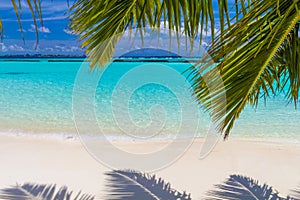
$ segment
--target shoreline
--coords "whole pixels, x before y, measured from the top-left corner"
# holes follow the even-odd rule
[[[75,132],[71,132],[53,133],[49,132],[43,133],[31,132],[15,131],[11,132],[7,131],[0,131],[0,137],[4,136],[5,137],[25,138],[30,139],[30,138],[37,139],[48,139],[55,140],[59,141],[72,140],[80,141],[82,136]],[[263,144],[271,144],[278,145],[282,144],[300,145],[300,138],[293,138],[289,137],[285,138],[277,136],[268,135],[262,136],[239,135],[234,134],[230,135],[228,139],[224,140],[222,136],[218,139],[225,142],[229,140],[249,142],[255,142]],[[122,136],[115,134],[110,134],[105,136],[96,136],[86,135],[87,138],[96,139],[106,139],[113,142],[115,141],[128,142],[140,142],[142,143],[150,141],[151,142],[156,142],[173,141],[174,138],[169,137],[151,138],[139,139],[135,139],[131,137]],[[181,140],[202,140],[206,138],[206,136],[196,136],[192,137],[187,135],[188,136],[182,136],[175,139]]]
[[[192,199],[202,199],[207,191],[214,189],[214,184],[219,184],[226,180],[232,174],[247,176],[259,181],[260,185],[266,183],[278,191],[282,197],[290,194],[290,190],[296,189],[300,182],[300,144],[262,142],[241,140],[230,137],[226,142],[220,140],[209,156],[202,160],[198,159],[200,148],[204,138],[196,138],[190,148],[177,160],[165,168],[150,173],[162,178],[171,183],[171,187],[181,191],[186,191],[192,194]],[[106,190],[104,173],[111,170],[94,159],[78,139],[70,139],[58,140],[46,138],[38,138],[18,136],[8,136],[0,135],[0,159],[1,163],[0,178],[0,189],[19,183],[57,184],[58,187],[65,185],[75,193],[81,191],[85,193],[96,195],[96,199],[102,199]],[[133,142],[125,141],[117,141],[117,144],[125,148],[137,150],[140,146],[134,146]],[[149,141],[142,144],[144,150],[155,148],[162,141]],[[109,153],[105,149],[102,153]]]

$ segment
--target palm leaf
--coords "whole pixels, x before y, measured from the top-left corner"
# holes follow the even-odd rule
[[[3,27],[2,20],[0,17],[0,38],[2,42],[4,36],[3,31]]]
[[[156,26],[159,27],[161,16],[168,21],[168,27],[171,31],[175,29],[178,33],[180,29],[181,23],[180,21],[182,10],[185,10],[186,5],[186,1],[175,1],[167,0],[161,1],[157,0],[147,1],[142,0],[102,1],[93,0],[88,2],[84,0],[80,0],[71,7],[70,16],[71,21],[70,26],[74,31],[76,33],[80,35],[80,39],[83,40],[82,47],[85,48],[92,59],[92,63],[91,67],[98,63],[100,67],[108,62],[112,57],[116,43],[121,38],[123,33],[127,29],[139,28],[139,32],[143,39],[143,35],[146,30],[144,28],[148,25],[152,28]],[[185,24],[188,22],[185,16]]]
[[[38,21],[38,19],[40,23],[43,28],[42,8],[41,4],[41,0],[27,0],[25,1],[24,1],[28,6],[32,16],[33,21],[35,28],[36,40],[36,44],[35,48],[37,48],[39,41]],[[16,0],[11,0],[18,22],[22,37],[23,41],[25,42],[24,30],[23,29],[21,18],[22,10],[21,1],[19,0],[17,4]]]
[[[162,199],[162,200],[166,199],[170,200],[171,199],[191,199],[190,194],[186,194],[185,192],[181,193],[171,188],[170,183],[168,183],[162,179],[158,178],[154,175],[145,174],[133,171],[126,171],[116,170],[111,172],[107,172],[106,175],[108,176],[106,186],[108,189],[109,193],[106,199],[126,200],[137,199],[150,200],[157,199]]]
[[[12,187],[0,190],[0,199],[7,200],[5,199],[12,200],[68,200],[72,199],[77,200],[93,200],[94,198],[93,196],[86,194],[82,194],[79,192],[73,199],[72,196],[72,191],[68,191],[67,187],[61,187],[57,192],[56,190],[56,186],[54,185],[42,185],[27,183],[26,183],[22,185],[17,185]]]
[[[207,193],[207,198],[205,199],[214,200],[241,200],[239,199],[248,200],[281,200],[290,199],[290,197],[284,198],[279,197],[277,192],[272,189],[273,188],[267,185],[268,184],[260,185],[259,185],[258,181],[255,180],[248,177],[237,175],[232,175],[223,183],[215,186],[215,190],[212,190]]]
[[[96,63],[100,66],[107,63],[111,58],[116,44],[126,29],[141,28],[139,32],[143,39],[146,29],[143,29],[148,25],[152,28],[161,28],[161,20],[165,21],[164,25],[170,30],[174,30],[178,37],[182,32],[190,38],[190,42],[193,47],[195,37],[199,36],[201,43],[204,34],[204,30],[210,29],[212,38],[214,41],[215,31],[215,20],[214,11],[218,6],[219,14],[219,22],[221,25],[221,30],[223,33],[225,25],[230,25],[229,9],[227,0],[218,0],[217,5],[211,0],[204,1],[202,0],[181,0],[177,1],[169,0],[123,0],[101,1],[93,0],[89,1],[83,0],[78,0],[70,9],[70,26],[74,32],[79,34],[80,38],[83,42],[82,47],[86,49],[86,53],[89,54],[92,61],[92,68]],[[37,47],[39,40],[39,36],[37,22],[38,18],[42,27],[43,27],[42,9],[41,0],[26,0],[34,22],[37,41]],[[22,6],[19,0],[17,5],[16,0],[11,0],[18,20],[23,40],[24,40],[24,33],[21,21]],[[236,0],[236,14],[246,10],[246,7],[250,5],[249,0]]]
[[[21,18],[22,8],[20,0],[18,6],[15,0],[11,0],[15,13],[17,18],[21,33],[23,41],[25,41],[24,38],[24,32],[23,27],[21,22]]]
[[[277,64],[281,76],[279,77],[282,81],[283,83],[282,85],[283,89],[286,85],[287,82],[289,85],[287,92],[286,90],[286,95],[290,102],[294,102],[295,106],[297,105],[297,101],[299,97],[300,77],[300,38],[299,34],[300,28],[300,22],[298,22],[295,26],[294,28],[287,37],[283,44],[281,46],[274,60]]]
[[[257,103],[258,97],[262,94],[268,96],[276,91],[273,87],[278,79],[278,70],[276,65],[272,62],[293,30],[300,19],[300,13],[298,7],[300,8],[300,0],[290,1],[279,0],[277,1],[255,1],[247,14],[239,21],[234,24],[226,30],[218,37],[209,50],[212,60],[216,61],[220,61],[217,65],[203,64],[203,62],[199,63],[191,69],[192,78],[195,94],[198,100],[212,113],[214,120],[218,122],[218,127],[220,131],[225,132],[225,138],[227,137],[236,119],[237,119],[247,103]],[[224,90],[214,93],[210,93],[207,84],[214,84],[216,75],[212,75],[215,71],[219,71],[224,85]],[[223,102],[222,94],[226,96],[226,113],[222,112],[225,109],[220,106]],[[210,77],[209,83],[204,83],[208,80],[203,77]],[[296,77],[296,74],[289,75]]]
[[[218,6],[220,15],[219,20],[221,24],[221,31],[224,31],[225,25],[230,25],[229,6],[227,0],[218,0],[218,4],[214,4],[212,0],[202,1],[204,0],[180,0],[178,1],[170,0],[106,0],[102,1],[94,0],[89,1],[83,0],[78,0],[70,9],[70,26],[73,31],[78,34],[83,42],[81,47],[85,48],[92,62],[91,68],[98,64],[100,68],[112,58],[116,44],[126,29],[131,31],[135,28],[139,28],[138,32],[142,39],[147,31],[146,27],[161,29],[161,22],[164,22],[164,27],[171,31],[175,31],[178,39],[182,33],[189,38],[189,41],[193,47],[195,37],[200,36],[200,43],[204,34],[204,30],[210,29],[213,41],[215,33],[215,25],[214,9]],[[240,14],[242,9],[246,10],[246,5],[245,0],[239,0],[236,5],[245,5],[236,9],[236,14]]]

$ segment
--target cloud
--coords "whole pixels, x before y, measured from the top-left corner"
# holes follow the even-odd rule
[[[56,45],[55,46],[56,50],[61,51],[65,51],[65,47],[64,46]]]
[[[51,33],[50,29],[44,26],[40,27],[38,29],[39,32],[44,33]],[[27,30],[30,32],[35,32],[36,30],[36,26],[33,24],[29,25],[32,26]]]
[[[64,0],[60,1],[61,0],[52,1],[48,0],[50,1],[41,1],[41,3],[42,9],[44,14],[50,13],[61,12],[63,13],[67,11],[68,9],[68,2]],[[1,4],[0,8],[3,9],[13,9],[13,5],[11,1],[12,0],[1,0]],[[21,4],[23,13],[31,13],[30,9],[26,0],[21,0],[20,2]],[[70,7],[72,5],[71,1],[70,3]],[[18,6],[18,2],[16,2],[17,4]]]
[[[55,16],[53,17],[43,17],[43,21],[50,21],[63,20],[67,20],[66,16]],[[18,20],[17,19],[9,18],[5,18],[7,19],[2,19],[3,22],[18,22]],[[31,22],[35,21],[31,18],[26,18],[21,20],[23,22]]]
[[[22,40],[16,39],[6,39],[3,44],[0,41],[0,55],[5,55],[28,54],[46,54],[73,55],[82,55],[84,54],[84,50],[80,48],[80,44],[78,41],[74,40],[51,40],[41,39],[39,42],[38,48],[34,48],[36,47],[36,40],[26,40],[26,42],[24,45]]]
[[[14,44],[15,45],[11,45],[7,48],[11,51],[24,51],[26,50],[22,47],[18,45]]]
[[[59,45],[55,45],[55,49],[58,51],[63,52],[70,53],[79,52],[83,50],[78,46],[71,46]]]
[[[27,32],[25,29],[22,29],[22,31],[21,30],[20,28],[16,30],[19,32],[21,32],[23,31],[24,33]]]
[[[1,3],[1,9],[9,9],[13,8],[13,7],[12,3],[8,1],[2,0]]]
[[[45,51],[52,52],[54,51],[54,49],[50,47],[46,47],[45,50]]]
[[[4,43],[0,43],[0,51],[2,52],[6,52],[7,50],[7,48]]]
[[[77,46],[71,46],[68,50],[68,52],[76,52],[81,50],[81,48]]]
[[[67,29],[63,29],[64,32],[70,35],[74,35],[76,34],[71,31],[72,30]]]
[[[51,33],[50,29],[44,26],[39,28],[38,27],[39,32],[46,33]]]
[[[68,5],[67,1],[44,1],[42,2],[43,14],[62,13],[65,13],[68,9]]]
[[[35,28],[36,26],[32,24],[31,23],[31,28],[28,29],[29,32],[35,32],[36,31]]]

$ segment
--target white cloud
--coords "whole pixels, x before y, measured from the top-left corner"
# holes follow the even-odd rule
[[[56,45],[55,46],[56,50],[61,51],[65,51],[65,47],[64,46]]]
[[[15,45],[11,45],[7,48],[11,51],[22,51],[26,50],[22,47],[18,45],[14,44]]]
[[[45,51],[52,52],[54,51],[54,49],[50,47],[46,47],[45,50]]]
[[[24,33],[27,32],[25,29],[22,30]],[[21,29],[17,29],[18,32],[21,32]]]
[[[71,31],[72,30],[67,29],[63,29],[64,32],[71,35],[75,35],[76,34]]]
[[[50,29],[44,26],[42,27],[38,27],[38,31],[42,33],[51,33]],[[30,32],[35,32],[36,30],[36,26],[33,24],[29,25],[32,26],[27,30]]]
[[[31,23],[31,27],[27,30],[30,32],[35,32],[36,31],[35,28],[36,26],[32,24]]]
[[[66,20],[66,16],[56,16],[54,17],[43,17],[43,21],[47,21],[62,20]],[[2,19],[3,22],[18,22],[18,20],[16,19],[10,19],[6,18],[8,19]],[[23,21],[21,22],[31,22],[35,21],[31,18],[26,18],[21,20]]]
[[[74,52],[82,50],[81,49],[81,48],[76,46],[72,46],[66,51],[70,52]]]
[[[2,52],[6,52],[7,50],[7,48],[4,43],[0,43],[0,51]]]
[[[65,13],[68,9],[68,5],[67,1],[64,0],[60,1],[53,1],[47,0],[49,1],[41,1],[42,10],[43,14],[61,13]],[[0,9],[13,9],[13,5],[11,2],[11,0],[1,0],[1,7]],[[22,8],[22,12],[27,14],[31,13],[30,9],[26,0],[22,0],[20,1]],[[70,1],[70,6],[72,6],[72,4]],[[17,0],[17,4],[18,6],[18,2]]]
[[[69,46],[55,45],[55,48],[57,51],[70,53],[79,52],[83,50],[79,47],[77,46]]]
[[[38,28],[39,32],[46,33],[51,33],[50,29],[44,26],[42,27],[40,27]]]
[[[57,16],[53,17],[43,17],[43,21],[47,21],[60,20],[65,20],[68,18],[65,16]],[[30,20],[29,18],[28,22]],[[22,20],[23,22],[23,19]]]
[[[67,11],[68,10],[68,6],[67,1],[43,1],[42,3],[43,13],[46,14],[59,13],[63,13]]]
[[[9,9],[13,8],[12,3],[9,1],[7,1],[3,0],[5,1],[2,0],[1,3],[1,9]]]
[[[0,55],[11,55],[27,53],[30,54],[38,54],[36,53],[45,54],[51,54],[72,55],[82,55],[84,54],[84,50],[80,48],[80,44],[78,41],[74,40],[51,40],[41,39],[37,48],[35,48],[36,46],[36,40],[26,40],[25,45],[22,40],[18,39],[6,39],[4,43],[0,43]],[[21,49],[23,48],[24,50]]]

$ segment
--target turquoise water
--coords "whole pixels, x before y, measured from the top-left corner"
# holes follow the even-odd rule
[[[0,100],[0,132],[6,134],[56,135],[57,136],[76,133],[76,128],[74,123],[72,102],[74,85],[78,71],[82,65],[87,69],[88,63],[75,62],[71,59],[69,62],[54,60],[50,62],[46,59],[14,61],[0,61],[0,83],[1,87]],[[141,130],[153,132],[159,130],[159,137],[168,137],[174,134],[182,125],[185,130],[183,134],[188,137],[205,135],[210,125],[210,120],[208,114],[200,111],[199,126],[196,134],[189,127],[195,121],[191,118],[182,123],[182,104],[189,104],[188,99],[178,100],[180,93],[193,93],[189,88],[184,88],[180,81],[174,78],[172,89],[156,82],[145,84],[139,83],[144,77],[131,77],[131,81],[121,85],[117,103],[112,104],[113,95],[121,77],[137,66],[146,65],[164,65],[180,73],[189,67],[189,63],[152,63],[130,62],[118,62],[110,65],[105,72],[97,70],[86,72],[85,82],[89,86],[89,76],[93,76],[99,73],[103,73],[95,92],[95,101],[93,105],[100,130],[114,137],[121,137],[124,132],[124,126],[130,121],[140,128],[135,134],[142,134]],[[257,109],[247,107],[235,125],[231,135],[237,136],[281,140],[300,141],[300,111],[295,109],[293,105],[288,105],[283,96],[279,96],[274,99],[268,99],[266,106],[262,100]],[[147,77],[157,77],[156,73],[148,72]],[[132,90],[131,83],[136,83],[140,86]],[[119,103],[129,94],[129,100],[124,103]],[[164,77],[170,76],[162,71],[159,76]],[[89,102],[83,102],[81,107],[89,106]],[[121,121],[116,121],[117,116]],[[151,114],[151,108],[155,110]],[[91,119],[86,118],[87,122]],[[158,122],[162,119],[163,123]]]

